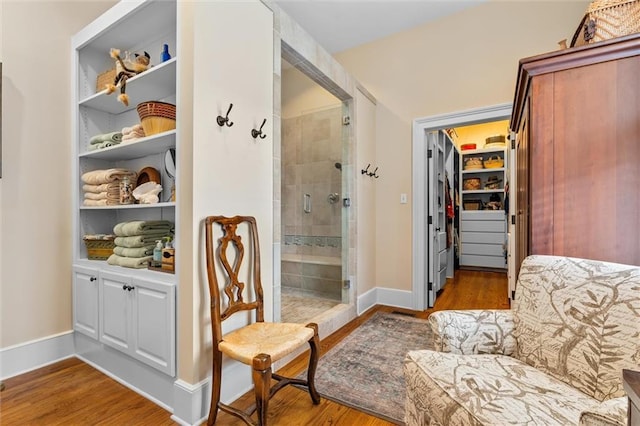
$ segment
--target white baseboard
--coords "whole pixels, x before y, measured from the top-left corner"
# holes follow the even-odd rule
[[[208,409],[211,397],[210,380],[205,380],[195,384],[190,384],[181,380],[174,381],[174,410],[171,419],[181,425],[185,426],[198,425],[206,422],[208,415]]]
[[[412,292],[400,290],[378,287],[376,287],[359,296],[357,300],[357,309],[358,315],[360,315],[377,304],[388,306],[410,309],[413,309],[412,296]]]
[[[73,336],[73,331],[70,331],[53,335],[12,346],[6,348],[0,349],[0,379],[4,379],[28,372],[70,357],[75,355]]]

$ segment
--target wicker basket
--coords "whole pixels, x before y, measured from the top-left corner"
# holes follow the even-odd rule
[[[490,169],[503,167],[504,163],[504,159],[498,156],[492,156],[486,160],[484,160],[483,165],[484,163],[484,168]]]
[[[115,68],[108,70],[101,73],[97,76],[96,85],[96,92],[100,92],[104,90],[107,84],[113,84],[115,79],[116,73],[116,69]]]
[[[90,260],[107,260],[113,252],[115,245],[114,241],[116,236],[110,235],[86,235],[83,237],[87,250],[87,258]]]
[[[463,180],[463,190],[479,190],[481,185],[481,179],[479,178],[468,178]]]
[[[590,4],[571,41],[571,47],[585,45],[626,35],[640,32],[640,0],[594,0]]]
[[[482,169],[483,167],[482,157],[471,157],[466,159],[465,158],[464,170],[467,170]]]
[[[176,109],[175,105],[167,103],[155,101],[150,101],[137,104],[137,111],[141,121],[142,126],[146,136],[147,136],[175,129],[176,127]]]

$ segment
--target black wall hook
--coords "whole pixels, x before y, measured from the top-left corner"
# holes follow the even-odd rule
[[[361,169],[361,174],[367,175],[367,176],[376,178],[376,179],[380,177],[377,173],[378,168],[377,166],[373,172],[369,172],[370,164],[368,164],[366,168],[367,169]]]
[[[216,120],[218,125],[222,127],[226,124],[230,128],[234,123],[230,121],[229,116],[229,114],[233,106],[232,102],[229,106],[228,110],[225,117],[220,116],[222,115],[217,116]]]
[[[260,137],[258,138],[262,139],[266,138],[266,134],[263,134],[262,129],[265,124],[267,119],[265,118],[262,123],[259,129],[259,130],[252,129],[251,132],[251,134],[254,139]]]

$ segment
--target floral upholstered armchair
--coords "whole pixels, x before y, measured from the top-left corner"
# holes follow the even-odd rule
[[[429,320],[433,330],[436,350],[409,351],[404,362],[404,372],[407,392],[405,420],[408,425],[504,425],[510,424],[543,425],[627,425],[627,402],[622,383],[622,368],[640,370],[640,267],[556,256],[530,256],[522,263],[512,310],[439,311],[430,315]]]

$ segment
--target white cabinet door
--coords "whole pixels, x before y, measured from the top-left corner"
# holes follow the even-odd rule
[[[111,272],[102,272],[100,278],[100,341],[106,345],[113,347],[146,364],[172,376],[175,374],[175,286],[167,283],[149,280]]]
[[[131,279],[129,276],[103,271],[100,278],[100,341],[105,344],[111,346],[124,352],[129,352],[131,336],[130,293],[130,285]]]
[[[99,275],[98,270],[78,266],[74,266],[73,271],[73,318],[74,330],[98,340],[98,279]]]
[[[133,291],[132,316],[133,331],[132,348],[134,357],[172,376],[175,374],[175,286],[168,284],[135,278],[132,282]]]

